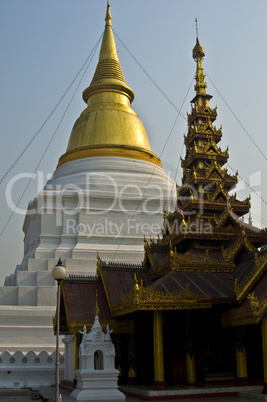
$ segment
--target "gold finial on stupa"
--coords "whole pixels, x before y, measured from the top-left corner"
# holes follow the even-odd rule
[[[112,21],[109,1],[107,7],[105,21],[105,27],[97,66],[94,75],[90,84],[83,92],[83,99],[87,106],[75,123],[70,137],[66,152],[59,160],[58,166],[79,159],[91,157],[123,157],[148,161],[160,166],[162,165],[158,157],[152,153],[146,131],[141,121],[130,105],[134,98],[134,92],[126,83],[119,60],[118,56],[111,21]]]
[[[134,273],[134,290],[137,291],[139,290],[139,281],[138,281],[136,273]]]
[[[109,0],[107,2],[107,8],[105,22],[106,20],[106,26],[109,25],[111,26],[111,21],[112,21],[110,9],[110,5]]]

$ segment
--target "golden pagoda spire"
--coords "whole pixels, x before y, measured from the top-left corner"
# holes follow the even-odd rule
[[[159,158],[151,152],[149,141],[144,127],[141,121],[130,105],[134,98],[134,93],[132,89],[127,86],[121,67],[117,53],[112,27],[112,21],[109,2],[108,1],[105,20],[105,27],[98,62],[91,84],[83,91],[83,98],[87,106],[75,123],[69,141],[66,152],[59,160],[58,166],[77,159],[81,159],[91,157],[108,156],[123,157],[148,161],[157,165],[162,166]]]
[[[133,101],[134,97],[134,93],[126,84],[125,80],[119,61],[111,23],[112,20],[111,15],[109,2],[108,1],[105,21],[106,21],[99,57],[99,61],[92,81],[90,87],[85,90],[83,94],[83,98],[85,102],[87,102],[89,93],[92,92],[88,89],[93,87],[92,86],[100,81],[105,80],[117,80],[122,82],[131,102]]]
[[[207,85],[204,81],[205,76],[203,70],[202,61],[205,57],[205,53],[204,49],[200,44],[198,37],[198,33],[197,18],[196,21],[196,44],[194,48],[193,49],[193,53],[192,55],[197,64],[196,69],[196,77],[195,75],[196,83],[195,88],[196,92],[200,94],[204,94],[206,93],[205,89]]]

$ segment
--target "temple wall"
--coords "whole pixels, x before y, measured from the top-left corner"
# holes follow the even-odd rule
[[[55,352],[51,353],[44,351],[37,353],[30,351],[26,353],[19,351],[12,353],[5,351],[0,354],[0,388],[18,388],[44,386],[53,386],[55,383],[55,364],[56,354]],[[60,379],[64,379],[64,356],[60,354],[59,359],[60,367],[59,365]]]

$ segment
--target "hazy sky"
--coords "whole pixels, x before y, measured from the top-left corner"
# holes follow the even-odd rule
[[[267,36],[267,0],[226,0],[222,1],[178,0],[110,0],[113,29],[120,40],[115,36],[119,58],[127,84],[134,90],[136,97],[132,105],[145,125],[150,140],[152,151],[161,157],[166,171],[173,177],[178,165],[179,169],[176,181],[181,184],[180,154],[184,155],[183,136],[186,131],[186,113],[190,111],[190,101],[194,95],[192,80],[195,73],[195,63],[191,55],[196,39],[195,18],[198,18],[199,39],[206,52],[204,63],[208,87],[207,92],[213,95],[211,106],[219,106],[216,127],[223,126],[223,139],[220,144],[223,150],[229,145],[229,171],[238,169],[240,176],[255,190],[252,194],[254,224],[267,226],[266,206],[254,192],[259,192],[263,200],[267,200],[266,170],[267,140],[266,124],[267,62],[266,44]],[[0,101],[1,143],[0,172],[2,177],[41,127],[82,66],[104,30],[106,6],[106,0],[22,0],[0,0],[0,39],[1,57],[0,66],[1,82]],[[81,94],[91,81],[98,59],[99,47],[79,87],[64,119],[39,167],[39,182],[34,180],[20,203],[20,209],[26,209],[29,201],[38,194],[42,181],[40,177],[44,175],[44,185],[46,175],[54,171],[59,157],[65,152],[69,136],[74,122],[85,107]],[[40,132],[15,167],[1,184],[0,201],[1,208],[0,233],[4,228],[12,212],[6,203],[6,188],[15,175],[34,172],[67,107],[80,79],[81,74],[52,117]],[[24,216],[16,213],[0,237],[1,270],[0,285],[6,275],[14,272],[16,265],[21,262],[23,254],[23,235],[22,228]],[[24,178],[14,185],[12,199],[15,203],[21,196],[27,182]],[[182,114],[178,119],[163,153],[162,151],[177,116],[177,110],[183,105]],[[152,80],[144,72],[121,43],[121,40]],[[237,192],[241,200],[251,189]],[[165,93],[164,97],[156,85]],[[249,135],[261,151],[254,145]]]

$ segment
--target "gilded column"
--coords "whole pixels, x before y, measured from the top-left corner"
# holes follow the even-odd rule
[[[267,394],[267,316],[265,316],[262,320],[261,324],[262,340],[262,345],[263,361],[264,379],[264,385],[262,393],[265,394]]]
[[[128,335],[128,362],[129,366],[128,377],[128,383],[129,385],[133,385],[136,384],[137,380],[136,359],[136,351],[135,338],[134,333],[132,333]]]
[[[154,342],[154,381],[153,388],[158,390],[162,389],[166,389],[166,384],[164,376],[164,364],[163,341],[163,328],[162,311],[154,311],[153,320]]]
[[[186,315],[185,320],[186,318],[185,327],[185,336],[186,358],[186,365],[187,383],[190,384],[195,384],[196,382],[196,375],[195,354],[194,333],[194,328],[193,313],[190,311],[186,311]]]
[[[247,361],[247,356],[245,343],[244,338],[244,327],[242,326],[240,327],[236,327],[235,330],[235,341],[236,361],[237,381],[237,385],[247,385],[248,383]]]

